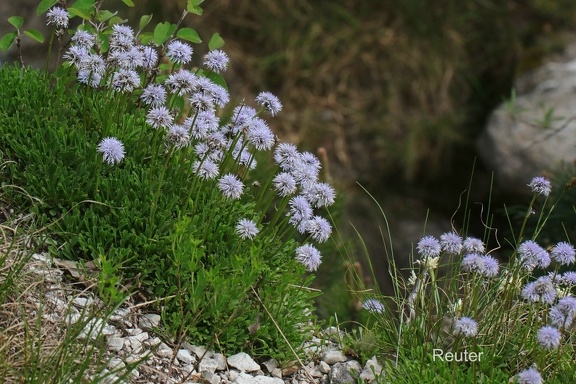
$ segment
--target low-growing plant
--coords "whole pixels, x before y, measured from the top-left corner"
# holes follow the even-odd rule
[[[324,243],[330,236],[332,227],[320,214],[336,198],[332,187],[320,179],[321,161],[313,154],[299,151],[293,144],[279,143],[264,117],[278,114],[283,104],[270,92],[259,93],[252,106],[243,101],[233,106],[222,74],[230,64],[220,36],[214,33],[208,44],[210,51],[202,58],[193,57],[193,45],[202,42],[197,32],[180,24],[189,13],[201,14],[200,0],[189,0],[178,23],[161,22],[148,31],[151,15],[142,16],[135,31],[117,13],[102,9],[103,1],[79,0],[66,7],[64,2],[41,0],[38,10],[55,29],[48,42],[54,51],[64,52],[54,73],[9,64],[0,68],[0,90],[4,96],[0,104],[0,145],[10,160],[12,183],[23,186],[41,202],[31,205],[14,195],[12,204],[21,204],[43,224],[50,227],[58,241],[49,251],[76,260],[93,260],[100,268],[98,291],[102,298],[115,305],[136,289],[159,304],[166,329],[177,343],[191,335],[194,341],[225,351],[250,350],[256,355],[288,360],[315,327],[311,304],[318,291],[308,288],[322,259],[314,243]],[[274,167],[258,167],[258,157]],[[79,27],[68,29],[72,21]]]
[[[380,379],[392,382],[443,382],[460,383],[477,382],[556,383],[576,381],[574,370],[576,303],[576,272],[572,271],[576,258],[575,248],[566,240],[541,245],[537,242],[544,227],[553,225],[561,231],[561,226],[550,219],[557,203],[549,201],[552,187],[550,181],[543,177],[535,177],[529,184],[533,197],[520,222],[510,222],[516,230],[509,238],[502,239],[496,228],[491,227],[491,214],[488,209],[481,219],[486,229],[483,240],[454,229],[438,237],[425,235],[417,243],[411,261],[415,267],[407,271],[399,271],[390,256],[390,272],[394,286],[394,295],[386,297],[373,288],[356,291],[370,320],[353,347],[368,357],[377,353],[383,362],[385,372]],[[513,250],[509,256],[501,245],[505,242]],[[391,249],[392,238],[383,238],[387,249]],[[499,244],[493,249],[486,249],[487,242]],[[470,221],[469,211],[465,210],[464,223]],[[530,225],[535,231],[525,232]]]

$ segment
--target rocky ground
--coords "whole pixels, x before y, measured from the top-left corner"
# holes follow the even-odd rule
[[[159,314],[149,312],[148,306],[127,301],[109,316],[97,315],[102,312],[103,302],[92,293],[89,280],[77,271],[73,262],[49,258],[46,254],[34,254],[23,269],[26,285],[35,289],[26,289],[20,301],[26,303],[28,315],[34,317],[40,314],[42,327],[49,330],[48,334],[57,339],[78,324],[85,324],[77,336],[77,342],[86,344],[104,342],[105,350],[99,360],[108,362],[106,368],[97,372],[93,371],[90,380],[100,376],[102,383],[221,383],[252,384],[357,383],[359,378],[364,382],[376,382],[374,373],[382,369],[374,357],[363,366],[357,361],[347,356],[340,350],[338,340],[342,338],[341,331],[333,327],[325,330],[320,337],[312,339],[305,347],[307,361],[281,366],[276,360],[256,361],[244,352],[228,356],[208,350],[190,340],[175,346],[161,336],[162,323]],[[140,362],[135,369],[131,369],[135,362]],[[8,316],[4,310],[2,316]],[[58,339],[51,342],[57,344]]]

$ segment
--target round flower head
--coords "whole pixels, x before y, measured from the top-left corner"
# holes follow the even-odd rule
[[[440,255],[441,251],[441,246],[439,241],[435,237],[431,236],[426,236],[421,238],[417,245],[417,250],[420,255],[424,258],[432,257],[436,257]]]
[[[265,121],[259,118],[253,118],[247,130],[246,135],[247,140],[258,150],[267,150],[271,149],[274,144],[275,140],[275,136],[272,132],[268,126]]]
[[[311,272],[316,271],[321,263],[321,254],[316,248],[308,244],[304,244],[306,245],[301,246],[296,249],[296,260],[305,266],[308,271]]]
[[[120,68],[129,69],[135,69],[144,65],[144,55],[142,51],[137,47],[132,46],[130,49],[123,51],[115,51],[110,54],[109,59],[116,63]]]
[[[140,98],[145,105],[152,107],[158,107],[162,106],[165,102],[166,98],[166,91],[162,85],[158,84],[150,83],[143,91]]]
[[[282,105],[280,101],[276,96],[269,92],[260,92],[255,99],[256,102],[268,111],[270,115],[274,116],[280,112],[282,108]]]
[[[77,30],[74,34],[71,39],[73,43],[77,46],[83,47],[89,49],[95,44],[96,40],[96,39],[95,35],[84,30]]]
[[[570,244],[566,242],[560,242],[553,247],[550,253],[551,258],[562,265],[566,265],[573,264],[576,258],[576,253],[574,247]]]
[[[190,96],[189,101],[191,106],[197,111],[209,111],[214,109],[213,99],[210,95],[199,92],[195,92]]]
[[[522,263],[522,266],[525,270],[530,271],[537,267],[545,268],[548,267],[551,261],[550,257],[547,251],[541,247],[535,242],[531,240],[528,240],[522,243],[521,243],[517,250],[520,256],[520,259]]]
[[[226,88],[214,83],[208,94],[211,97],[213,105],[223,108],[227,105],[230,100],[230,95]]]
[[[462,335],[466,337],[473,337],[477,335],[478,329],[477,322],[471,318],[467,317],[462,317],[456,320],[453,326],[453,332],[452,330],[453,335],[457,336],[458,335]]]
[[[195,161],[192,166],[193,168],[193,172],[197,174],[200,178],[205,180],[212,179],[216,178],[219,174],[218,165],[214,162],[209,159],[205,159],[205,160],[201,162],[199,161]]]
[[[152,47],[150,46],[143,46],[145,47],[141,47],[143,58],[143,62],[142,67],[147,71],[149,71],[155,68],[155,67],[158,62],[158,54],[156,50]]]
[[[218,186],[220,190],[227,198],[234,199],[239,199],[243,191],[244,186],[240,179],[235,175],[231,174],[227,174],[220,178],[218,182]]]
[[[292,171],[299,160],[300,156],[299,152],[297,148],[294,144],[288,143],[279,143],[274,152],[274,159],[275,161],[283,171],[290,172]]]
[[[296,182],[292,176],[289,173],[283,172],[278,174],[274,177],[273,182],[274,187],[277,191],[279,196],[284,197],[288,196],[296,192],[297,189]]]
[[[78,65],[78,70],[84,70],[92,74],[96,74],[103,75],[106,69],[106,64],[104,59],[100,55],[88,53],[88,54],[82,57]]]
[[[125,153],[124,149],[124,145],[117,139],[112,137],[108,137],[103,139],[98,146],[98,152],[103,153],[103,161],[111,165],[119,163],[124,157]]]
[[[112,28],[112,32],[109,38],[109,43],[111,51],[119,50],[120,51],[125,51],[131,49],[133,45],[134,39],[134,32],[131,27],[126,25],[116,24]]]
[[[140,85],[140,78],[137,72],[133,70],[121,68],[113,74],[112,85],[113,89],[118,92],[129,93],[131,92]]]
[[[495,277],[498,275],[499,269],[499,264],[497,260],[493,257],[488,255],[482,257],[483,265],[483,269],[481,273],[483,275],[490,278],[491,277]]]
[[[297,227],[297,228],[301,234],[305,231],[305,222],[312,217],[313,210],[309,203],[304,196],[299,195],[291,198],[289,202],[290,209],[288,215],[290,216],[289,223]]]
[[[553,349],[557,348],[560,344],[561,338],[561,333],[557,328],[549,326],[544,326],[539,329],[537,333],[537,339],[542,348],[549,349]]]
[[[312,239],[321,243],[326,241],[330,236],[332,231],[332,227],[326,219],[320,216],[315,216],[305,222],[305,227],[306,231],[311,235]]]
[[[567,286],[576,286],[576,271],[565,271],[561,276],[561,283]]]
[[[456,255],[460,253],[463,247],[462,243],[462,239],[457,233],[453,232],[449,232],[441,235],[440,238],[440,242],[442,250],[446,252],[447,254]]]
[[[168,109],[163,106],[151,108],[148,113],[146,119],[146,123],[154,128],[158,128],[162,127],[165,128],[170,126],[173,122],[173,118]]]
[[[171,74],[166,81],[165,84],[171,93],[176,94],[180,96],[191,93],[194,88],[198,78],[191,72],[182,68],[181,70]]]
[[[213,50],[209,52],[204,56],[204,65],[211,70],[217,73],[224,72],[228,66],[229,62],[229,58],[225,52],[221,50]]]
[[[462,259],[461,264],[461,269],[465,272],[482,273],[484,269],[484,261],[482,256],[478,254],[474,253],[470,253],[465,255]]]
[[[190,45],[181,42],[176,39],[168,44],[166,52],[166,56],[174,63],[180,64],[184,64],[188,63],[191,59],[193,51],[192,47]]]
[[[566,329],[566,328],[570,327],[576,318],[576,298],[569,296],[567,296],[560,299],[556,305],[551,308],[549,315],[549,317],[551,324],[557,327]]]
[[[467,237],[463,242],[463,249],[465,252],[483,254],[485,251],[485,247],[483,242],[479,239],[472,237]]]
[[[47,12],[47,24],[56,26],[58,28],[67,28],[69,23],[69,17],[68,12],[64,9],[60,7],[55,7]]]
[[[84,59],[90,54],[89,50],[85,47],[82,46],[72,45],[66,52],[63,57],[69,64],[74,66],[79,67]]]
[[[551,190],[551,184],[549,180],[543,177],[534,177],[528,185],[531,188],[532,192],[543,195],[547,197],[550,194]]]
[[[367,310],[370,312],[379,314],[383,313],[385,308],[383,303],[380,301],[376,299],[366,299],[362,304],[362,308]]]
[[[166,135],[166,141],[170,144],[179,149],[185,147],[189,144],[190,138],[188,130],[181,125],[177,124],[171,124],[168,128]]]
[[[333,204],[335,200],[335,191],[329,184],[321,182],[316,182],[307,186],[307,187],[303,192],[303,194],[312,205],[317,208],[323,207],[327,207]]]
[[[534,281],[529,283],[525,285],[522,291],[522,297],[526,300],[530,302],[542,302],[548,304],[552,304],[556,296],[557,292],[552,280],[549,276],[543,276]]]
[[[90,86],[94,88],[97,88],[100,84],[102,77],[102,75],[98,73],[93,73],[86,70],[80,70],[77,76],[78,80],[81,84],[85,84]]]
[[[251,220],[245,219],[241,219],[238,223],[235,228],[236,229],[236,233],[243,239],[252,239],[257,235],[259,231],[255,223]]]
[[[528,369],[521,372],[516,375],[517,383],[520,384],[543,384],[543,380],[541,375],[540,374],[537,370],[533,368]]]

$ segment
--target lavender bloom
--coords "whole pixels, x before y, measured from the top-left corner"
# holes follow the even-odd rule
[[[111,165],[119,163],[124,157],[125,153],[123,144],[117,139],[112,137],[108,137],[103,139],[98,146],[98,152],[103,153],[103,161]]]
[[[256,115],[256,110],[249,106],[243,104],[236,107],[233,112],[231,120],[235,128],[233,132],[235,135],[239,131],[253,119]]]
[[[109,59],[116,62],[120,68],[129,69],[135,69],[144,65],[144,55],[142,51],[137,47],[131,47],[130,49],[123,51],[115,51],[110,54]]]
[[[528,240],[519,245],[518,251],[523,268],[528,271],[531,271],[538,266],[542,268],[548,267],[551,261],[550,257],[547,251],[541,247],[535,242],[531,240]]]
[[[329,184],[321,182],[316,182],[309,185],[305,189],[302,193],[313,206],[317,208],[323,207],[327,207],[333,204],[335,200],[335,191]]]
[[[190,140],[190,137],[187,129],[181,125],[173,124],[168,127],[166,138],[167,142],[172,145],[176,148],[180,149],[188,145]]]
[[[435,237],[431,236],[426,236],[421,238],[417,245],[417,250],[420,255],[424,258],[435,257],[439,256],[441,252],[441,246],[439,241]]]
[[[59,28],[67,28],[69,24],[69,17],[68,12],[64,9],[60,7],[55,7],[47,12],[47,25],[53,25]]]
[[[248,128],[246,135],[247,140],[258,150],[267,150],[271,149],[275,141],[275,137],[264,120],[258,118],[254,118]]]
[[[479,239],[472,237],[467,237],[463,242],[463,249],[465,252],[472,253],[476,253],[483,254],[485,251],[485,247],[483,242]]]
[[[219,172],[217,164],[209,159],[205,159],[205,160],[201,162],[199,161],[195,161],[192,166],[193,168],[193,172],[197,174],[200,178],[205,180],[217,178]]]
[[[293,170],[295,166],[299,159],[300,155],[295,145],[290,143],[279,143],[274,152],[274,158],[275,162],[279,165],[282,170],[289,172]]]
[[[532,192],[543,195],[547,197],[550,194],[551,190],[551,184],[549,180],[543,177],[534,177],[528,185],[531,188]]]
[[[298,160],[295,164],[293,169],[290,172],[299,185],[304,189],[310,188],[314,184],[318,182],[318,170],[314,167],[307,164],[300,160]]]
[[[252,239],[257,235],[259,231],[255,223],[251,220],[245,219],[241,219],[238,223],[235,228],[236,229],[236,233],[243,239]]]
[[[158,62],[158,54],[156,50],[152,47],[150,46],[144,46],[146,47],[141,47],[143,59],[142,67],[146,70],[149,71],[155,68],[155,67]]]
[[[162,85],[151,83],[144,89],[140,97],[143,103],[148,106],[153,107],[158,107],[162,106],[165,102],[166,98],[166,91]]]
[[[477,335],[478,330],[478,326],[476,321],[471,318],[467,317],[462,317],[455,321],[452,334],[456,336],[458,335],[462,335],[466,337],[473,337]]]
[[[528,369],[521,372],[516,375],[517,381],[518,384],[542,384],[543,382],[542,376],[540,374],[537,370],[533,368]]]
[[[576,286],[576,271],[566,271],[568,272],[564,272],[561,276],[561,283],[568,286]]]
[[[89,53],[83,56],[77,66],[79,70],[83,70],[87,71],[92,74],[103,75],[106,69],[106,64],[104,60],[100,55],[96,54],[91,54]]]
[[[556,296],[556,290],[554,284],[549,276],[543,276],[534,281],[529,283],[525,285],[522,291],[522,297],[526,300],[530,302],[540,302],[548,304],[552,304]]]
[[[326,241],[330,236],[332,231],[332,227],[326,219],[320,216],[315,216],[305,222],[305,227],[306,231],[311,235],[312,239],[321,243]]]
[[[480,273],[486,277],[495,277],[498,275],[499,269],[499,264],[497,260],[493,257],[488,255],[482,257],[482,259],[484,266],[483,271]]]
[[[311,272],[316,271],[321,263],[321,255],[319,251],[314,247],[310,245],[306,244],[301,246],[296,249],[296,260],[305,266],[308,271]]]
[[[442,250],[446,252],[447,254],[456,255],[460,253],[463,247],[462,243],[462,239],[457,233],[453,232],[449,232],[441,235],[440,238],[440,242]]]
[[[170,113],[170,111],[165,107],[161,106],[159,107],[151,108],[148,113],[146,119],[146,123],[153,127],[153,128],[168,127],[173,123],[173,118]]]
[[[255,99],[256,102],[267,110],[270,114],[270,115],[274,116],[281,111],[282,105],[280,101],[276,96],[269,92],[260,92]]]
[[[235,175],[231,174],[227,174],[220,178],[218,182],[218,186],[221,191],[227,198],[234,199],[239,199],[243,191],[244,186],[240,179]]]
[[[215,84],[214,83],[208,94],[211,98],[213,104],[221,108],[225,107],[228,103],[230,100],[230,96],[227,90],[223,87],[219,85]]]
[[[311,218],[313,212],[312,208],[309,203],[304,196],[299,195],[290,199],[289,203],[290,209],[288,216],[290,216],[289,223],[297,227],[298,231],[302,234],[305,230],[305,222]]]
[[[292,176],[289,173],[283,172],[274,177],[273,182],[274,188],[278,191],[278,195],[282,197],[288,196],[296,192],[297,189],[296,182]]]
[[[568,265],[574,263],[576,258],[576,253],[574,247],[570,244],[566,242],[560,242],[553,247],[550,253],[550,257],[562,265]]]
[[[204,56],[204,65],[211,70],[217,73],[224,72],[228,66],[229,62],[229,58],[225,52],[221,50],[213,50],[209,52]]]
[[[556,327],[565,329],[571,326],[574,321],[576,317],[576,298],[569,296],[567,296],[560,299],[556,305],[552,307],[549,314],[549,318],[552,325]]]
[[[484,270],[484,261],[482,256],[475,253],[471,253],[464,256],[461,263],[461,269],[465,272],[482,273]]]
[[[198,92],[194,92],[189,98],[190,104],[196,111],[208,111],[213,110],[214,107],[212,98],[210,95]]]
[[[194,88],[197,81],[198,77],[186,69],[183,69],[171,74],[168,78],[165,83],[170,92],[179,96],[191,93]]]
[[[98,73],[93,73],[89,71],[85,70],[80,70],[77,75],[78,81],[82,84],[88,85],[94,88],[97,88],[100,84],[102,77],[102,75]]]
[[[72,37],[71,40],[76,46],[82,47],[88,49],[89,49],[95,44],[96,40],[96,39],[95,35],[84,30],[77,30]]]
[[[381,301],[374,299],[367,299],[362,303],[362,307],[370,312],[379,314],[383,313],[385,308],[383,303]]]
[[[118,92],[129,93],[131,92],[140,85],[140,78],[137,72],[133,70],[125,69],[122,68],[113,74],[112,85],[113,89]]]
[[[188,118],[186,123],[190,128],[191,132],[193,136],[198,139],[205,139],[211,134],[218,130],[219,126],[219,120],[214,111],[208,110],[210,111],[201,111],[195,116],[195,122],[193,117]],[[194,122],[194,126],[191,127],[192,122]]]
[[[560,344],[561,338],[561,333],[557,328],[549,326],[544,326],[539,329],[537,333],[537,339],[542,348],[549,349],[553,349],[557,348]]]
[[[72,45],[62,57],[71,65],[78,67],[80,66],[82,61],[90,54],[89,50],[85,47],[82,46]]]
[[[184,64],[188,63],[191,59],[193,51],[192,47],[190,45],[181,42],[177,40],[175,40],[168,44],[166,52],[166,56],[174,63],[180,64]]]
[[[109,38],[110,51],[126,51],[132,48],[134,40],[134,33],[131,27],[124,25],[119,24],[115,24]]]

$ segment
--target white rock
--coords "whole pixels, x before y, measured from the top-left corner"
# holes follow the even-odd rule
[[[86,298],[82,297],[76,297],[78,298],[74,298],[73,301],[72,301],[75,306],[82,309],[83,308],[89,306],[93,303],[93,299]]]
[[[100,335],[105,334],[104,331],[107,326],[103,320],[99,318],[93,318],[87,323],[78,336],[78,338],[83,339],[89,338],[92,339],[96,339]],[[110,329],[105,333],[113,334],[114,332],[110,333]]]
[[[183,342],[182,345],[183,348],[187,349],[193,353],[199,358],[206,357],[210,357],[208,352],[207,351],[206,347],[202,346],[198,346],[192,345],[186,342]]]
[[[143,315],[140,319],[138,323],[139,327],[146,331],[150,331],[159,326],[161,320],[161,316],[157,314],[151,313]]]
[[[36,261],[38,261],[46,266],[51,267],[53,262],[51,257],[47,255],[35,253],[30,257]]]
[[[131,336],[135,336],[143,333],[143,330],[139,328],[129,328],[131,329],[126,329],[126,332]]]
[[[147,344],[151,347],[155,347],[161,344],[161,339],[158,337],[151,337],[147,342]]]
[[[279,378],[263,376],[252,376],[248,374],[241,372],[238,376],[233,383],[236,384],[284,384],[283,380]]]
[[[243,352],[233,355],[228,358],[228,365],[237,369],[243,372],[251,372],[259,370],[260,366],[247,354]]]
[[[365,366],[360,375],[360,378],[367,381],[372,382],[376,380],[376,376],[381,376],[383,373],[383,368],[378,362],[375,356],[366,362]]]
[[[271,372],[275,369],[279,367],[279,364],[277,360],[275,359],[272,359],[265,361],[263,364],[269,372]]]
[[[201,377],[206,381],[211,384],[218,384],[222,381],[221,380],[220,376],[210,371],[206,371],[202,372],[201,370]]]
[[[201,373],[208,371],[209,372],[215,372],[218,368],[218,362],[212,358],[204,358],[199,364],[198,370]]]
[[[133,353],[140,353],[142,350],[142,342],[133,336],[129,336],[125,338],[126,341],[126,345],[131,349],[129,350]]]
[[[278,367],[279,368],[275,368],[269,373],[273,376],[272,377],[282,378],[283,377],[282,373],[282,369]]]
[[[347,359],[346,356],[341,352],[343,351],[335,350],[329,350],[324,353],[321,360],[330,365],[333,365],[340,362],[344,362],[348,360]]]
[[[191,364],[193,360],[193,358],[190,352],[191,351],[189,351],[185,349],[180,349],[177,353],[176,358],[185,364]]]
[[[130,313],[130,309],[126,308],[118,308],[118,309],[114,311],[114,313],[110,316],[110,320],[113,321],[120,321],[127,317]]]
[[[107,339],[108,350],[113,351],[119,351],[124,347],[125,339],[123,338],[115,337],[111,337]]]
[[[108,364],[108,368],[113,371],[119,371],[125,368],[125,363],[119,358],[113,357]]]
[[[226,362],[226,358],[223,354],[219,353],[216,353],[211,357],[216,361],[217,365],[217,370],[222,371],[226,370],[227,367]]]
[[[322,361],[321,360],[318,367],[320,372],[324,374],[329,374],[330,372],[330,367],[326,362]]]

